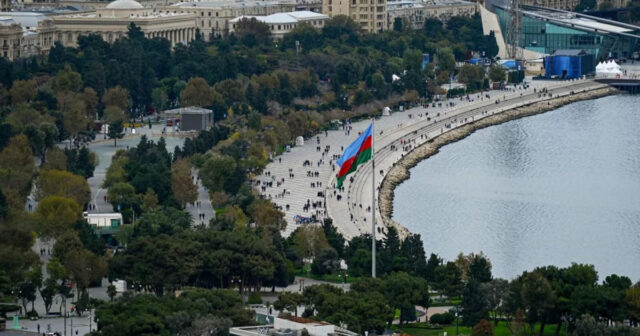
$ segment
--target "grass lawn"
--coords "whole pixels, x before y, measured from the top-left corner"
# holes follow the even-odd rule
[[[341,275],[335,274],[316,275],[310,272],[311,265],[306,265],[301,269],[296,269],[295,275],[303,277],[307,277],[316,280],[320,280],[340,284],[344,281]],[[349,276],[347,278],[347,283],[352,283],[359,279],[359,277]]]
[[[402,332],[410,335],[419,336],[442,336],[446,331],[448,336],[452,336],[456,335],[456,324],[445,326],[439,329],[428,329],[424,327],[413,327],[409,324],[402,328]],[[500,322],[498,326],[494,328],[494,336],[509,336],[510,334],[505,322]],[[545,325],[544,336],[555,336],[556,325]],[[458,330],[459,335],[470,335],[472,328],[468,327],[460,326]],[[561,336],[565,336],[563,328],[560,334]],[[538,325],[536,328],[536,336],[538,332]]]

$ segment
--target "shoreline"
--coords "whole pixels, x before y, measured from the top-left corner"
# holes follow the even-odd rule
[[[378,197],[378,210],[384,226],[392,226],[396,228],[402,237],[411,232],[399,223],[392,219],[393,211],[393,205],[396,187],[410,178],[410,170],[422,161],[438,153],[440,148],[446,145],[463,139],[472,134],[477,130],[507,122],[513,120],[544,113],[574,102],[599,98],[619,93],[619,91],[611,87],[605,87],[592,90],[540,101],[524,106],[513,108],[500,113],[491,115],[470,123],[465,124],[431,139],[415,148],[394,163],[384,176],[380,186]]]

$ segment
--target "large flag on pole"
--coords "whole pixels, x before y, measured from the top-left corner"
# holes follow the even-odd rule
[[[344,180],[347,175],[355,171],[359,165],[366,162],[372,158],[372,148],[373,124],[371,124],[352,144],[348,146],[341,157],[339,158],[337,162],[340,167],[337,177],[337,187],[341,188]]]

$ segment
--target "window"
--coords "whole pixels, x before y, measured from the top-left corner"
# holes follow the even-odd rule
[[[211,17],[211,12],[208,12],[208,16]]]
[[[219,15],[219,12],[216,12],[216,17],[220,16]]]
[[[204,16],[204,12],[201,12],[201,16]]]
[[[114,229],[119,227],[120,225],[120,220],[118,219],[111,219],[110,222],[111,222],[110,225],[111,223],[111,228],[115,228]]]

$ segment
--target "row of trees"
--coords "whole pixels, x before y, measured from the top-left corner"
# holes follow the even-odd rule
[[[349,291],[345,292],[341,288],[331,285],[317,285],[306,287],[302,294],[294,293],[284,293],[279,295],[274,307],[279,310],[298,316],[298,307],[302,305],[305,307],[301,316],[333,323],[337,325],[346,325],[349,330],[362,334],[373,331],[380,333],[390,327],[395,317],[395,311],[400,310],[399,321],[401,328],[405,321],[414,321],[416,317],[416,304],[428,308],[429,300],[428,286],[425,280],[402,272],[394,272],[383,278],[363,278],[351,284]]]

